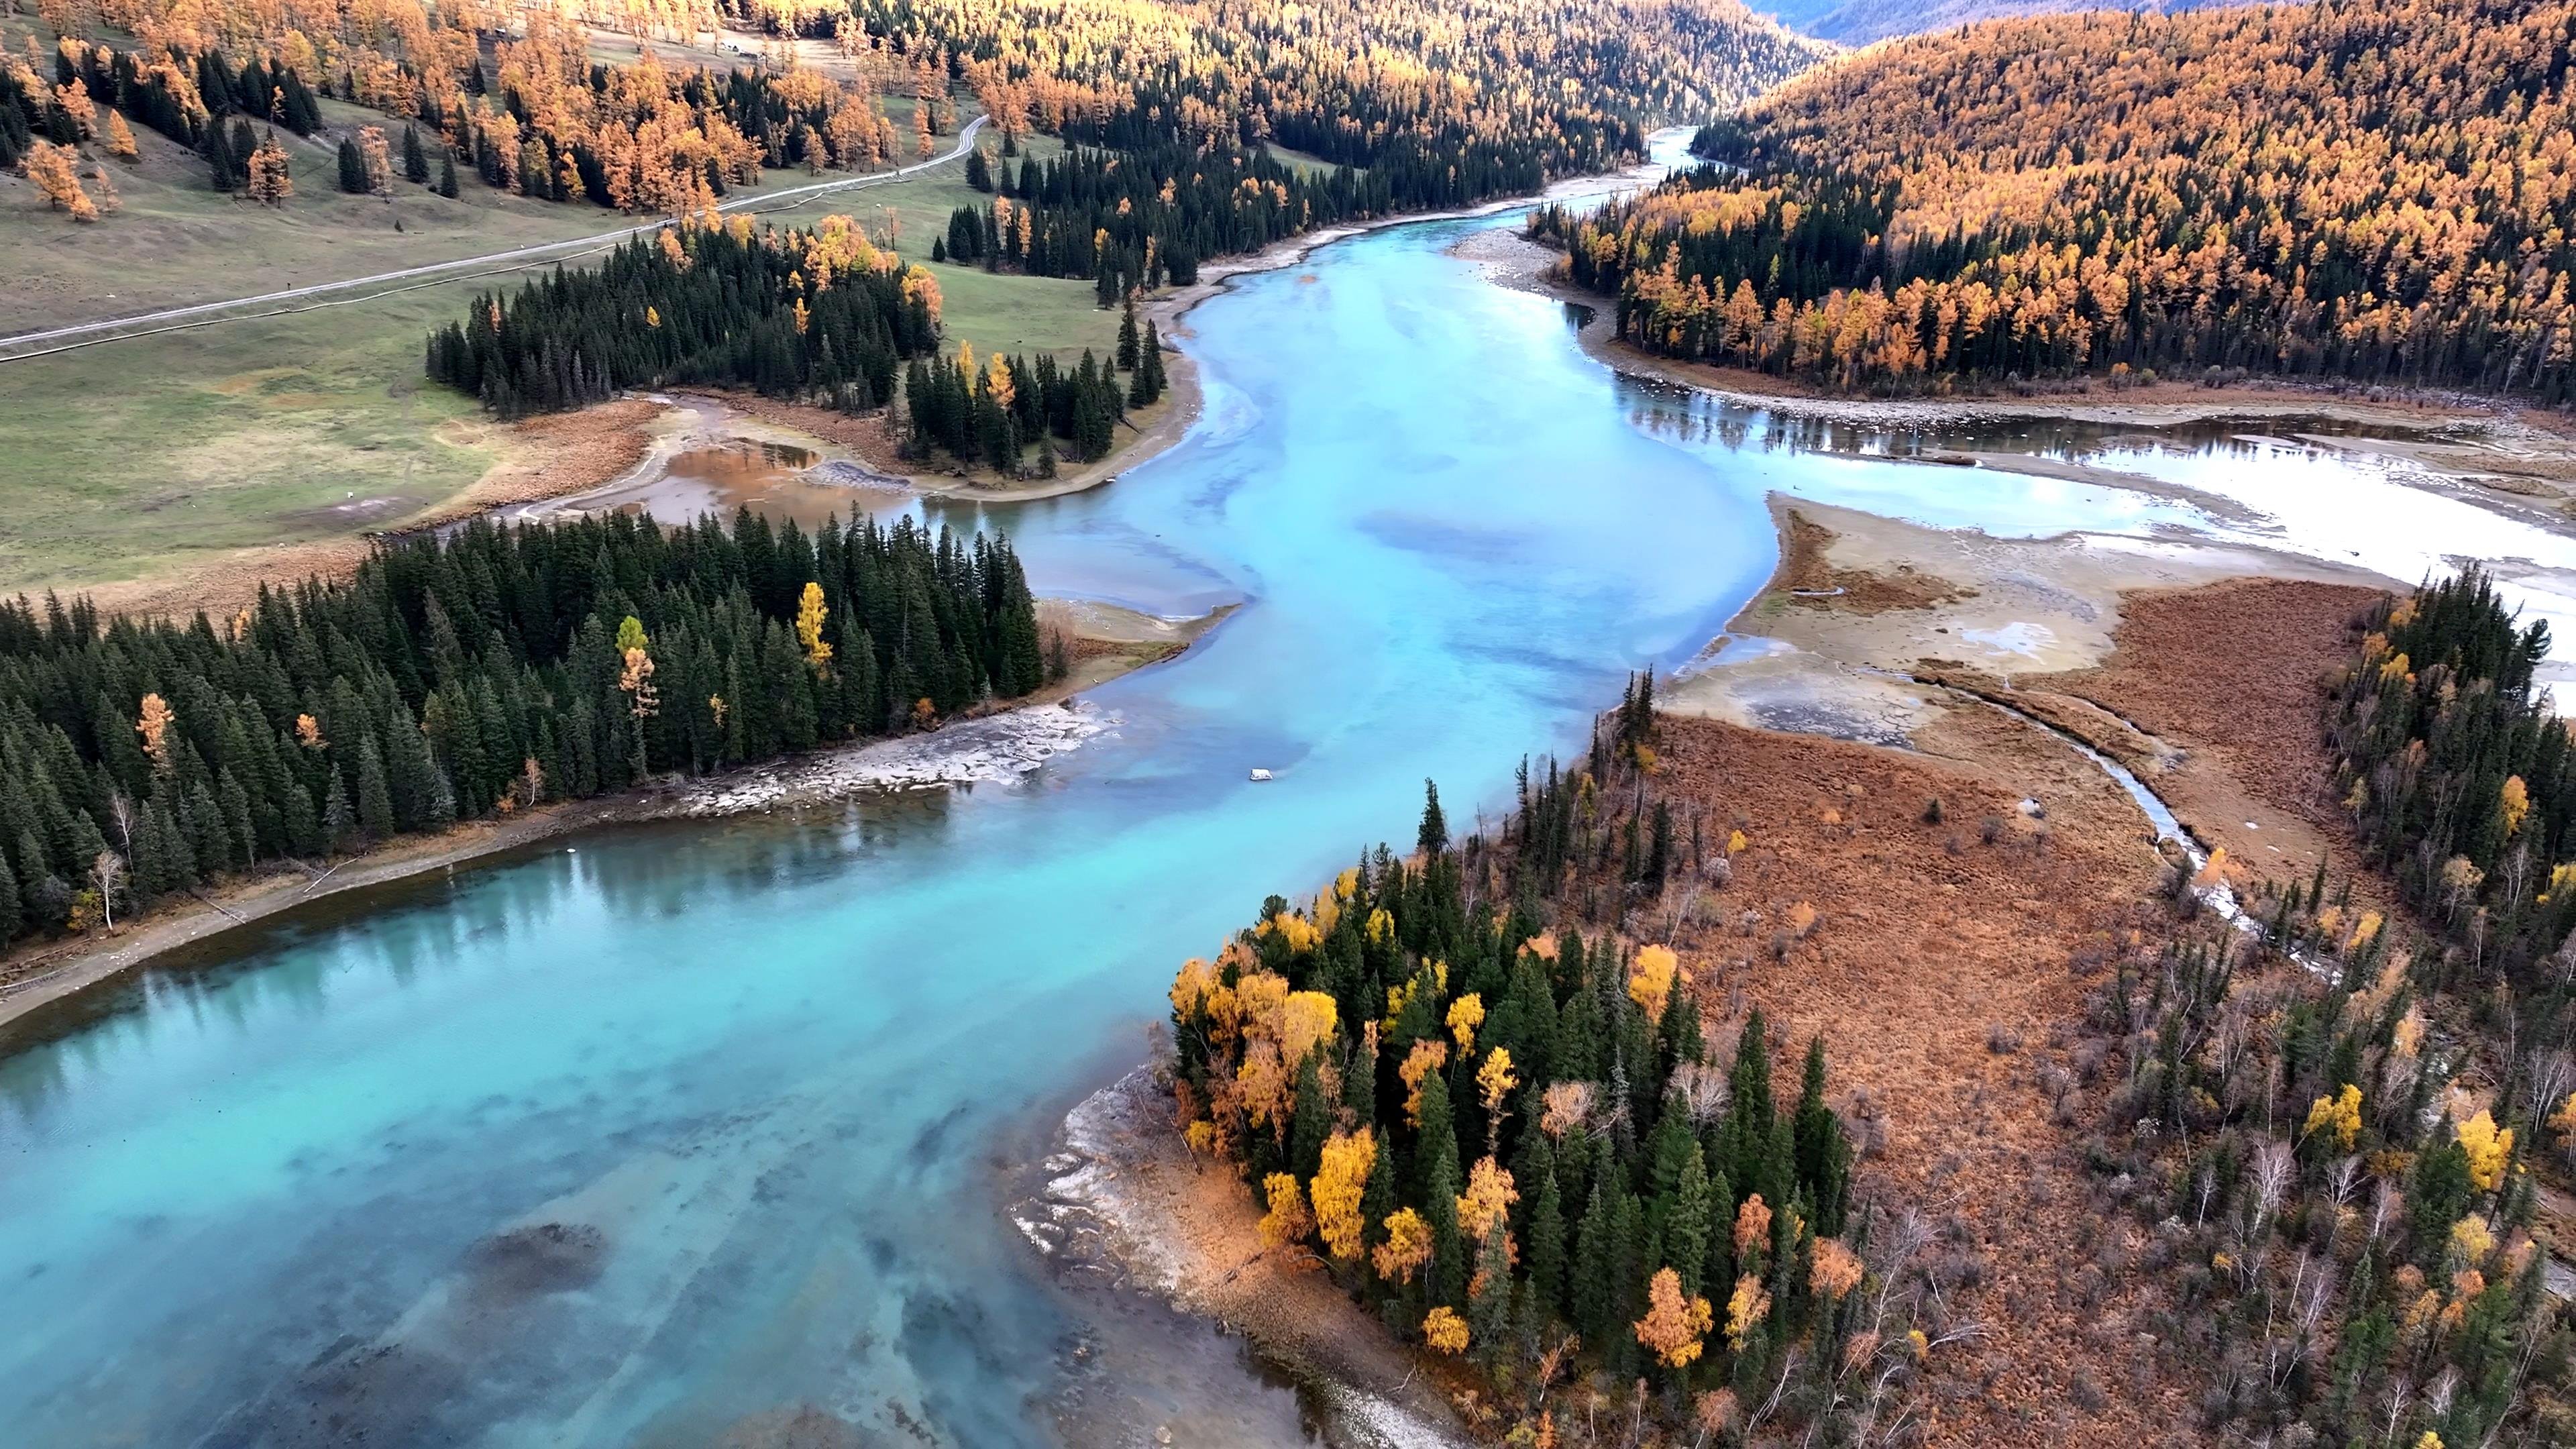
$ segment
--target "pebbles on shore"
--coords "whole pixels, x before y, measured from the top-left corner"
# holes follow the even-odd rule
[[[781,765],[752,768],[682,787],[666,815],[701,819],[839,799],[866,792],[900,792],[978,784],[1009,784],[1035,771],[1051,759],[1117,727],[1120,717],[1086,703],[1068,701],[1056,706],[1017,709],[951,724],[938,730],[805,757]]]

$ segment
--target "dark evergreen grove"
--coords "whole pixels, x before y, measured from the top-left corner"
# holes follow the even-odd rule
[[[1693,1393],[1731,1386],[1757,1403],[1792,1363],[1799,1416],[1832,1414],[1810,1390],[1832,1379],[1864,1316],[1857,1293],[1868,1216],[1852,1202],[1852,1149],[1828,1100],[1822,1043],[1808,1043],[1794,1095],[1773,1088],[1773,1044],[1758,1011],[1741,1030],[1729,1065],[1712,1059],[1674,952],[1579,929],[1590,904],[1637,876],[1635,830],[1606,826],[1591,769],[1560,774],[1552,763],[1497,835],[1451,843],[1436,791],[1427,792],[1417,855],[1401,860],[1381,845],[1304,910],[1274,896],[1213,963],[1191,961],[1173,985],[1173,1081],[1194,1146],[1235,1162],[1266,1203],[1265,1239],[1293,1240],[1311,1230],[1336,1279],[1400,1334],[1475,1356],[1502,1403],[1567,1367],[1565,1337],[1617,1384],[1647,1377],[1684,1417]]]
[[[2468,976],[2433,984],[2486,989],[2492,979],[2508,983],[2556,1021],[2567,1012],[2571,982],[2564,950],[2576,920],[2576,775],[2568,728],[2534,678],[2550,644],[2545,621],[2520,627],[2483,570],[2472,568],[2373,613],[2358,657],[2337,684],[2326,722],[2339,758],[2337,783],[2374,859],[2394,875],[2407,902],[2453,935]]]
[[[1026,156],[1015,169],[1006,158],[987,163],[997,203],[955,210],[942,242],[949,260],[1041,275],[1095,280],[1108,306],[1133,289],[1195,283],[1198,263],[1210,257],[1252,252],[1312,228],[1443,204],[1437,197],[1408,195],[1386,173],[1339,168],[1324,174],[1290,168],[1261,150],[1155,143],[1122,151],[1080,145],[1048,163]]]
[[[858,520],[810,532],[745,513],[669,529],[626,515],[506,528],[479,521],[448,536],[390,543],[348,579],[267,591],[234,621],[102,620],[86,601],[0,604],[0,940],[75,924],[273,860],[321,855],[553,799],[616,792],[654,773],[706,771],[831,742],[887,733],[994,698],[1026,695],[1047,679],[1032,597],[1009,543]],[[129,875],[104,902],[96,863],[106,851]],[[813,648],[797,632],[808,585],[821,594]]]
[[[829,265],[838,237],[738,224],[723,227],[677,226],[620,245],[596,269],[558,270],[508,296],[479,297],[464,320],[430,335],[426,352],[429,378],[480,398],[502,416],[567,409],[606,399],[621,389],[690,382],[743,387],[776,397],[816,397],[854,412],[890,401],[901,361],[936,348],[935,295],[870,251],[867,264]]]
[[[907,368],[904,393],[914,455],[926,458],[934,446],[968,462],[981,461],[1008,474],[1024,470],[1023,447],[1033,439],[1041,446],[1040,473],[1048,472],[1058,438],[1076,461],[1093,461],[1109,453],[1128,402],[1151,402],[1132,385],[1122,388],[1114,372],[1086,348],[1077,365],[1064,369],[1051,354],[1039,354],[1034,362],[1016,355],[999,360],[1003,379],[998,385],[992,368],[974,369],[963,355],[913,363]]]

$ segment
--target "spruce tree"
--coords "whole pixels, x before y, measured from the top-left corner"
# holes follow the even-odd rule
[[[344,193],[362,195],[371,190],[363,158],[353,139],[343,137],[337,147],[338,187]]]
[[[1794,1117],[1795,1154],[1800,1185],[1811,1195],[1816,1211],[1815,1230],[1820,1237],[1839,1237],[1844,1227],[1851,1152],[1839,1120],[1825,1100],[1826,1061],[1820,1036],[1811,1040],[1804,1067],[1801,1098]]]
[[[1425,778],[1425,801],[1417,834],[1417,850],[1427,857],[1438,857],[1448,846],[1448,832],[1434,781]]]
[[[1570,1291],[1572,1319],[1577,1332],[1586,1343],[1603,1344],[1615,1336],[1618,1327],[1612,1320],[1618,1301],[1610,1278],[1616,1254],[1614,1242],[1617,1214],[1610,1186],[1597,1175],[1591,1186],[1589,1201],[1578,1228]]]
[[[1302,1181],[1311,1181],[1320,1165],[1322,1147],[1332,1128],[1334,1104],[1323,1085],[1318,1052],[1310,1052],[1297,1071],[1290,1139],[1290,1170]]]
[[[453,154],[442,154],[439,180],[435,190],[438,195],[447,199],[456,199],[459,195],[459,184]]]
[[[416,127],[407,123],[403,130],[402,153],[403,174],[406,180],[415,184],[425,184],[430,178],[428,160]]]
[[[220,192],[230,192],[238,186],[238,166],[224,129],[220,124],[211,121],[206,124],[203,146],[213,188]]]
[[[1729,1177],[1739,1192],[1759,1191],[1769,1175],[1768,1164],[1775,1114],[1770,1088],[1765,1023],[1758,1007],[1751,1012],[1738,1040],[1736,1060],[1730,1078],[1730,1102],[1725,1134],[1729,1147]]]
[[[1140,344],[1135,307],[1132,297],[1125,301],[1116,341],[1116,365],[1120,370],[1133,372],[1138,369],[1140,360]]]
[[[385,840],[395,831],[395,817],[389,783],[380,752],[373,737],[369,736],[361,741],[359,748],[358,788],[356,804],[356,821],[359,830],[369,842]]]
[[[16,876],[5,857],[0,855],[0,946],[4,946],[18,937],[26,924],[22,900]]]
[[[1536,1203],[1531,1209],[1526,1230],[1527,1245],[1525,1251],[1532,1288],[1551,1312],[1569,1312],[1565,1300],[1566,1244],[1561,1191],[1552,1158],[1535,1179]]]

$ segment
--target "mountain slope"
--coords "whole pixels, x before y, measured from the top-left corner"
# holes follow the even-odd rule
[[[1808,75],[1703,135],[1704,151],[1742,170],[1705,173],[1584,219],[1547,220],[1572,246],[1575,279],[1619,294],[1626,335],[1648,348],[1835,383],[1910,387],[2100,370],[2226,370],[2494,389],[2561,403],[2576,393],[2568,271],[2576,265],[2576,150],[2568,142],[2576,0],[2400,0],[2400,4],[2229,9],[2174,16],[2088,14],[2001,22],[1885,44]]]

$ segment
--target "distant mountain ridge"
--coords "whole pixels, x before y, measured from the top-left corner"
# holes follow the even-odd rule
[[[1854,47],[1893,36],[1929,33],[1977,21],[2086,10],[2177,12],[2245,0],[1777,0],[1761,8],[1789,29]]]

